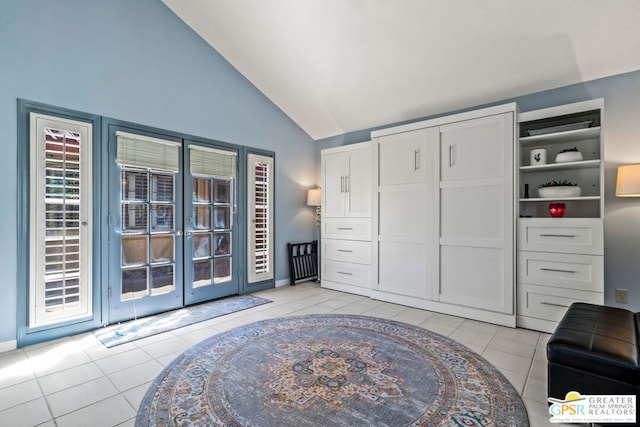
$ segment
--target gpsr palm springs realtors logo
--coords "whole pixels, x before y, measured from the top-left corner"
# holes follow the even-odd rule
[[[582,395],[578,392],[574,391],[570,391],[563,400],[550,397],[548,400],[551,404],[549,408],[552,423],[605,423],[609,422],[624,423],[636,423],[636,395]]]

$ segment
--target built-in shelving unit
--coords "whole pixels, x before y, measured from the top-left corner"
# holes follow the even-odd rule
[[[518,117],[518,208],[519,212],[517,246],[517,326],[552,332],[571,302],[580,301],[602,304],[604,299],[603,246],[604,179],[603,146],[603,100],[601,99],[522,113]],[[580,197],[539,197],[538,190],[540,186],[551,181],[568,181],[581,187]],[[583,156],[581,161],[557,162],[556,157],[561,151],[575,148]],[[552,218],[549,212],[551,203],[564,203],[567,212],[563,218]],[[546,162],[538,165],[532,157],[532,150],[546,150]]]

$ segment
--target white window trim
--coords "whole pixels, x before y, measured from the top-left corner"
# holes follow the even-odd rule
[[[87,317],[92,315],[93,286],[92,281],[93,242],[92,231],[92,124],[31,112],[30,117],[30,233],[29,239],[30,247],[29,269],[30,273],[29,288],[29,328],[40,327]],[[78,309],[49,312],[45,310],[44,288],[45,266],[44,260],[45,254],[45,214],[44,210],[45,190],[45,176],[44,171],[45,153],[43,149],[45,142],[40,136],[44,134],[44,127],[63,128],[80,134],[80,254],[79,258],[80,268],[80,299]]]

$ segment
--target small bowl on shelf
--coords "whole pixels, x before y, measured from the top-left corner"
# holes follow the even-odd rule
[[[577,197],[581,196],[582,192],[582,188],[575,186],[552,186],[550,187],[544,187],[538,189],[538,194],[540,198],[558,198]]]
[[[569,152],[564,152],[558,153],[555,159],[556,164],[557,163],[563,163],[581,161],[583,160],[583,156],[581,152],[577,151],[567,151]]]

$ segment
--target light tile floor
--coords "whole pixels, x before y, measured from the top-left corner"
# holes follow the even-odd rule
[[[109,349],[105,348],[90,332],[0,354],[0,426],[60,426],[133,426],[137,409],[150,383],[172,360],[189,347],[214,334],[262,319],[294,315],[326,313],[360,314],[392,319],[421,327],[452,338],[480,354],[502,372],[520,393],[527,408],[531,427],[551,425],[547,410],[545,345],[550,335],[523,329],[514,329],[374,300],[365,297],[324,289],[313,283],[306,283],[291,287],[281,287],[256,293],[274,302],[265,305],[213,319]]]

